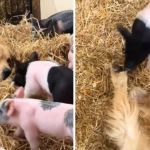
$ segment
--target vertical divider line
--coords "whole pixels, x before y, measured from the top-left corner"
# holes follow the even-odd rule
[[[77,149],[75,148],[76,144],[76,116],[75,118],[76,114],[75,116],[76,112],[76,81],[75,83],[76,79],[75,81],[76,77],[76,48],[75,44],[76,45],[75,43],[76,39],[75,41],[76,31],[75,27],[76,21],[76,9],[75,5],[76,7],[75,0],[73,0],[73,53],[74,51],[73,60],[73,92],[74,106],[74,116],[73,114],[74,122],[74,128],[73,143],[73,150]]]

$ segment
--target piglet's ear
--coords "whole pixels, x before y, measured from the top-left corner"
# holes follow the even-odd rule
[[[122,26],[123,25],[118,25],[117,27],[118,33],[119,31],[125,40],[129,40],[131,38],[131,34],[128,29]]]
[[[14,63],[17,67],[21,65],[21,62],[19,61],[14,57],[13,56],[13,61]]]
[[[18,60],[15,58],[14,57],[15,70],[16,73],[21,71],[23,67],[23,63],[22,63]]]
[[[15,113],[15,109],[13,100],[9,100],[5,102],[5,107],[7,111],[7,116],[11,116]]]
[[[30,61],[33,62],[31,61],[35,61],[39,60],[38,54],[35,50],[34,53],[33,51],[30,57]]]

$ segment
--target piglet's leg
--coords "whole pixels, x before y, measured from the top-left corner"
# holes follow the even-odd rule
[[[36,81],[31,81],[27,83],[26,84],[24,91],[24,97],[28,98],[39,94],[40,92],[39,84],[38,86],[35,82]]]
[[[73,67],[72,63],[69,63],[68,66],[68,68],[73,69]]]
[[[23,98],[24,96],[24,88],[22,87],[20,87],[15,91],[14,96],[18,98]]]
[[[29,98],[33,96],[32,90],[27,87],[25,87],[24,93],[24,97],[27,98]]]
[[[14,134],[15,137],[24,138],[25,138],[24,132],[23,129],[22,129],[19,127],[18,126]]]
[[[25,130],[25,136],[30,145],[31,149],[32,150],[38,150],[39,146],[38,132],[34,127],[29,127],[29,128]]]
[[[52,95],[47,95],[47,100],[52,101],[53,101],[53,99]]]

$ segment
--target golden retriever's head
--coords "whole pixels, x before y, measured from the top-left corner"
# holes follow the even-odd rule
[[[11,65],[10,67],[11,63],[11,58],[10,51],[7,45],[3,44],[0,43],[0,81],[4,80],[10,75],[11,71]]]

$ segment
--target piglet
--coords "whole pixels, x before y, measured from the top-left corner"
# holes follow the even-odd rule
[[[54,37],[56,32],[58,34],[68,33],[72,34],[73,32],[73,11],[71,10],[64,10],[66,11],[62,11],[57,13],[53,15],[48,17],[49,18],[43,19],[38,21],[36,18],[32,18],[31,22],[33,26],[37,31],[42,30],[43,30],[44,35],[49,35],[50,37]]]
[[[70,46],[68,56],[69,63],[68,66],[70,69],[73,69],[73,58],[74,60],[73,55],[73,35],[71,35],[70,42]]]
[[[25,137],[29,143],[32,150],[38,150],[40,144],[38,139],[39,137],[39,133],[41,133],[53,136],[57,138],[62,138],[69,137],[73,140],[73,106],[74,105],[55,102],[31,99],[26,98],[22,99],[18,98],[13,98],[15,99],[6,99],[0,102],[0,124],[8,124],[17,127],[16,131],[15,132],[15,136],[20,137],[26,136]]]
[[[61,66],[57,63],[49,61],[29,61],[22,63],[20,61],[16,61],[16,71],[14,79],[13,79],[16,86],[23,86],[24,88],[24,97],[28,98],[35,97],[43,95],[46,95],[47,98],[56,102],[60,102],[73,104],[73,71],[65,66]]]
[[[148,57],[149,54],[150,56],[150,2],[143,10],[139,11],[133,23],[131,32],[126,28],[121,25],[118,25],[118,30],[121,34],[125,40],[125,60],[124,64],[125,70],[132,70],[134,69]]]

